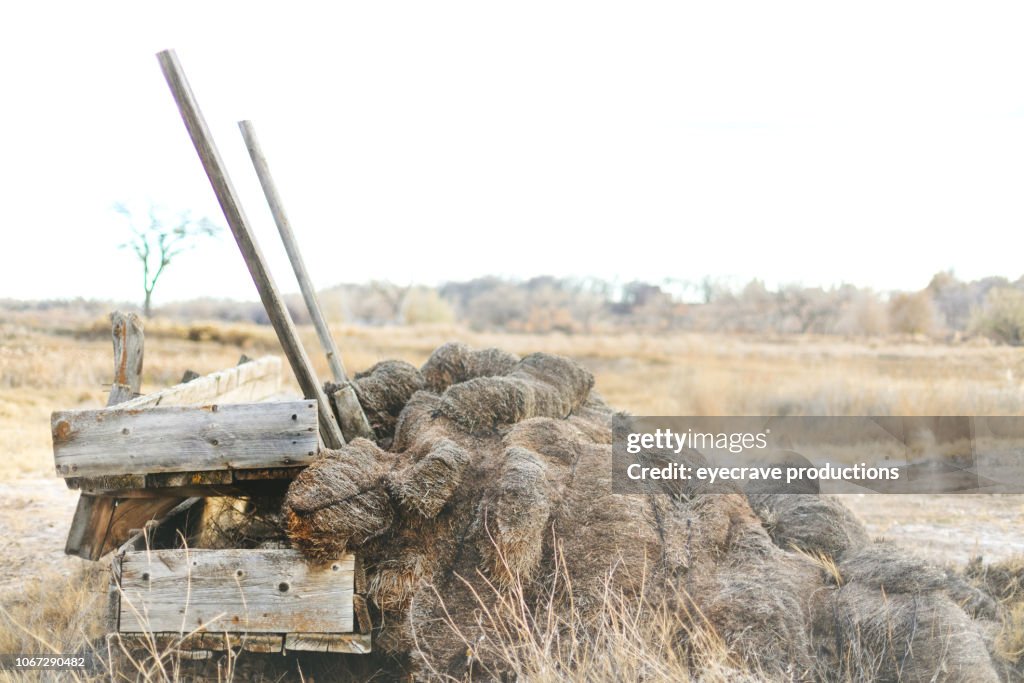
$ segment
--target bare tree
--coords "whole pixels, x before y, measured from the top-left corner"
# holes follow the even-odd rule
[[[131,238],[118,248],[130,248],[142,264],[144,296],[143,310],[147,319],[151,314],[152,294],[162,274],[175,257],[195,247],[197,239],[217,235],[221,229],[206,217],[193,219],[190,211],[182,211],[172,220],[164,219],[155,205],[150,205],[146,222],[140,222],[125,203],[116,203],[113,208],[118,213],[125,217],[132,233]]]

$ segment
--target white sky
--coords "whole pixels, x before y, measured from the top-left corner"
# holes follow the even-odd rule
[[[138,298],[138,268],[130,253],[115,249],[128,233],[109,205],[118,200],[147,201],[222,217],[153,55],[166,47],[176,48],[283,291],[297,289],[237,130],[238,119],[254,120],[317,286],[371,279],[430,283],[487,274],[596,276],[610,279],[721,276],[826,285],[847,282],[881,288],[921,288],[935,271],[953,267],[961,277],[1024,273],[1024,46],[1020,3],[813,3],[547,2],[200,3],[8,3],[0,20],[0,183],[3,189],[0,298],[74,297]],[[174,263],[157,291],[157,302],[204,295],[255,298],[255,291],[229,233]]]

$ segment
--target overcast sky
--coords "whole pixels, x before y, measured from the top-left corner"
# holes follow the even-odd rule
[[[3,188],[0,298],[73,297],[138,298],[140,273],[130,253],[116,248],[128,235],[124,220],[109,209],[116,200],[193,210],[224,222],[153,54],[175,47],[283,291],[296,288],[235,122],[253,119],[317,286],[372,279],[431,283],[486,274],[698,279],[706,275],[826,285],[848,282],[882,289],[923,287],[933,272],[951,267],[962,277],[1024,274],[1024,21],[1020,3],[811,3],[545,2],[199,3],[17,3],[6,6],[0,24],[0,182]],[[229,233],[172,264],[156,295],[157,303],[204,295],[255,298],[255,291]]]

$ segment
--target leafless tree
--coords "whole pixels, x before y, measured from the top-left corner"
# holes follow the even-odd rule
[[[144,297],[143,310],[146,317],[150,317],[153,291],[166,268],[178,255],[195,247],[199,238],[215,236],[221,229],[206,217],[194,219],[189,211],[182,211],[170,220],[163,218],[158,207],[151,204],[148,209],[146,221],[140,221],[125,203],[116,203],[113,208],[115,212],[125,217],[132,234],[131,238],[118,247],[130,248],[142,264]]]

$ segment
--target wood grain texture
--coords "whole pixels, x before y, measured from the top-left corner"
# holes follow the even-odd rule
[[[114,357],[114,376],[107,405],[111,406],[120,404],[140,394],[144,351],[144,337],[142,321],[135,313],[124,314],[118,310],[110,314]]]
[[[287,253],[302,294],[308,312],[328,361],[334,381],[340,383],[348,380],[339,351],[323,315],[316,292],[309,275],[291,225],[254,128],[252,121],[240,121],[238,124],[256,173]],[[354,438],[345,433],[346,439]]]
[[[343,386],[332,393],[331,401],[343,433],[346,439],[350,441],[356,438],[376,439],[375,435],[362,408],[354,389],[350,383],[346,382]]]
[[[61,476],[88,476],[279,467],[308,464],[317,451],[317,406],[312,400],[283,402],[215,405],[198,407],[186,406],[133,409],[120,407],[97,410],[55,412],[52,417],[54,461]]]
[[[290,633],[285,636],[284,645],[286,651],[311,651],[350,654],[367,654],[371,652],[371,636],[367,634],[304,633]]]
[[[215,633],[351,633],[353,629],[353,555],[347,555],[332,562],[311,563],[295,550],[154,550],[125,553],[121,563],[121,588],[120,631],[125,632],[189,632],[202,628]]]
[[[66,541],[65,550],[66,554],[89,560],[99,559],[116,503],[114,497],[92,495],[87,493],[82,493],[79,498]]]
[[[345,442],[333,412],[299,338],[294,324],[268,268],[262,251],[256,240],[239,198],[179,61],[173,50],[159,52],[157,57],[176,104],[226,219],[259,293],[261,300],[305,397],[317,401],[320,430],[324,443],[331,448],[340,448]]]
[[[266,356],[236,367],[216,372],[167,388],[155,393],[141,396],[119,405],[126,410],[162,406],[181,406],[215,402],[222,403],[239,403],[260,401],[280,393],[282,365],[280,358],[273,356]]]
[[[181,502],[179,498],[169,497],[137,499],[124,499],[107,496],[99,496],[83,493],[80,498],[66,544],[65,553],[93,561],[97,561],[120,546],[130,537],[133,530],[143,528],[148,521],[160,519]]]

